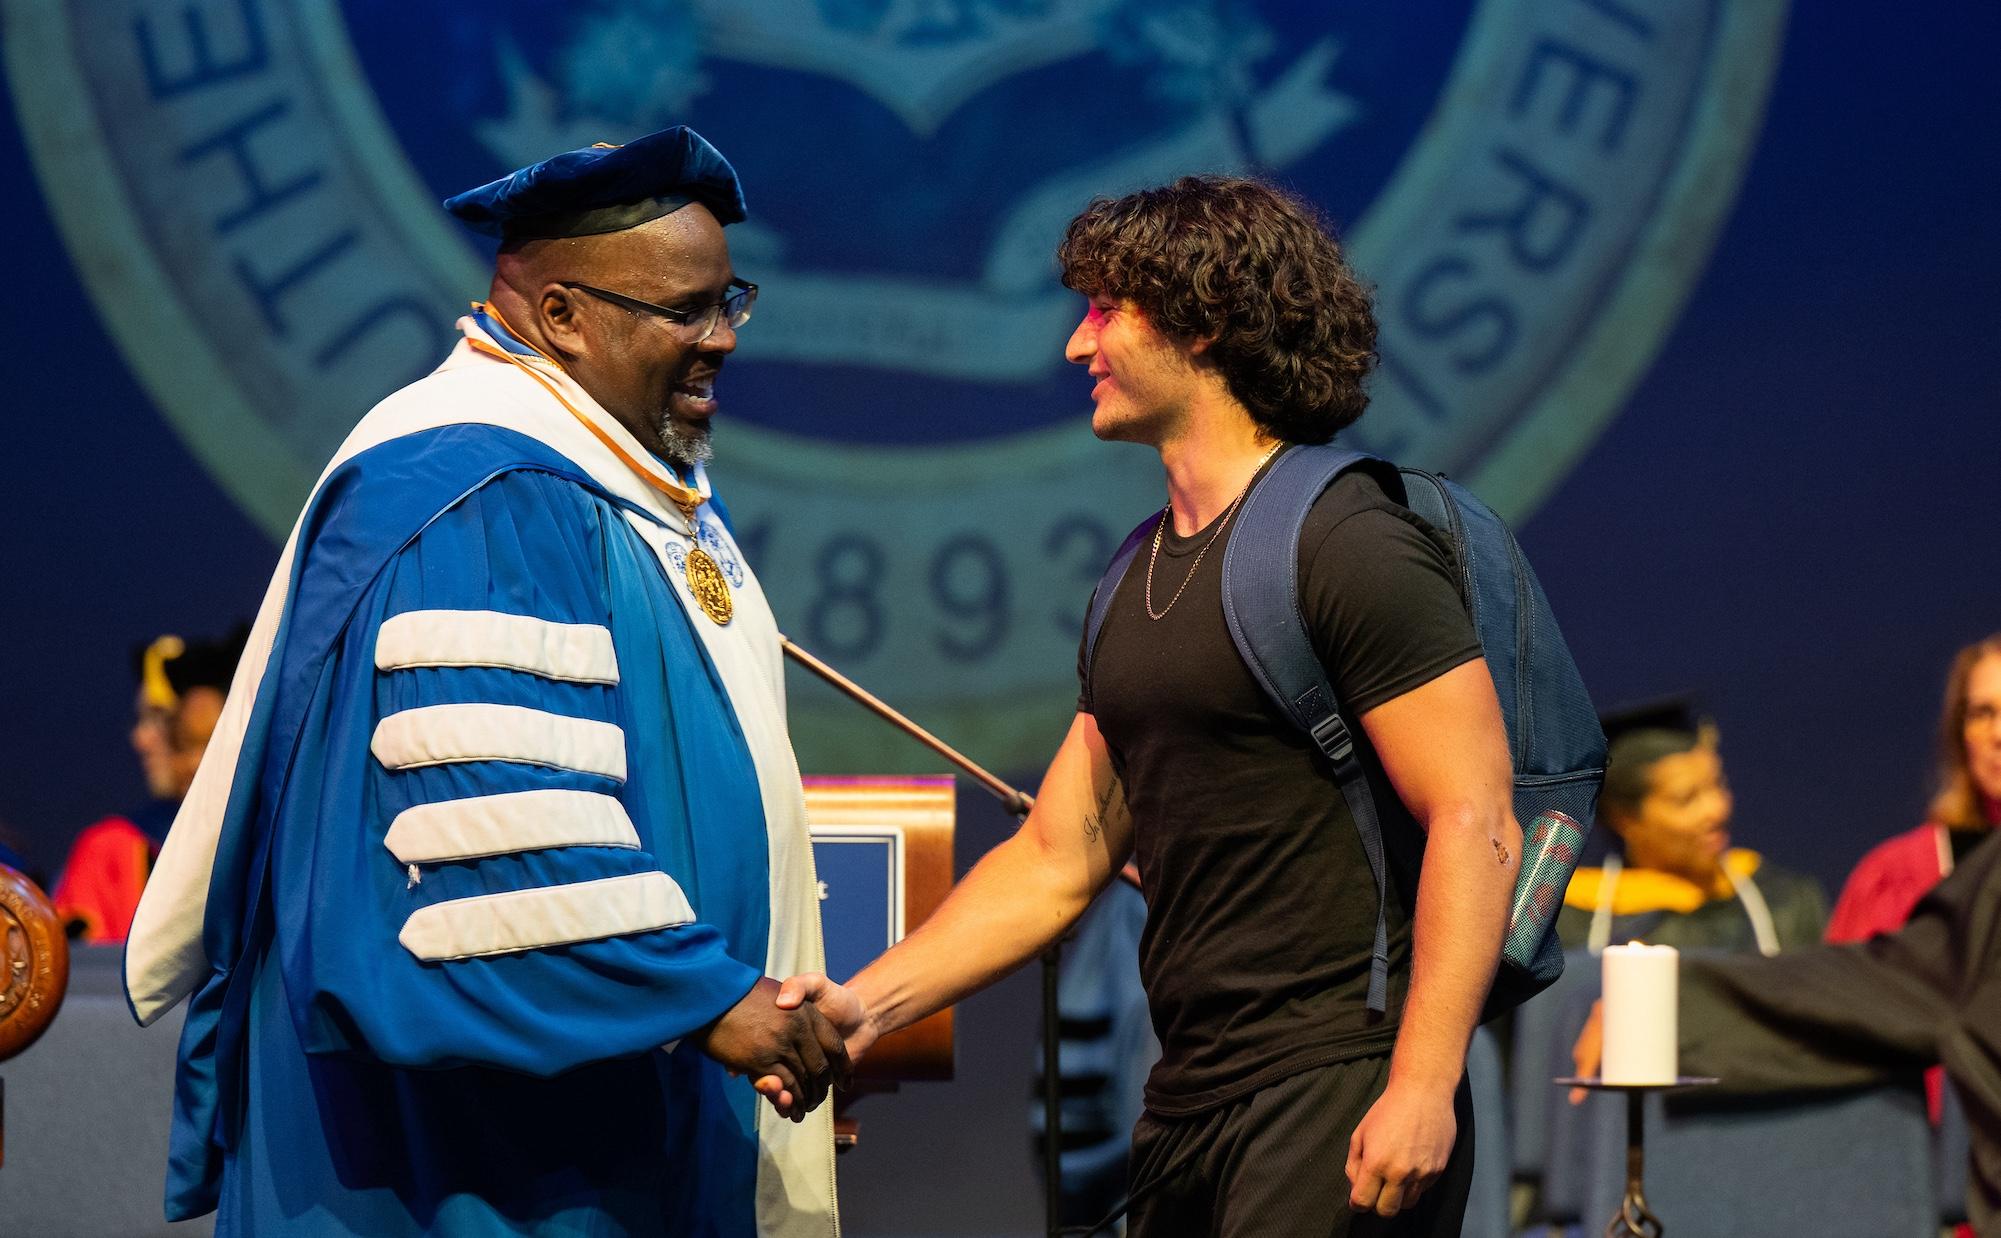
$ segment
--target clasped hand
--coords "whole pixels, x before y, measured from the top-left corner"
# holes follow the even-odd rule
[[[807,988],[793,980],[791,1001],[777,980],[765,976],[740,1001],[700,1035],[700,1048],[735,1074],[752,1076],[758,1091],[770,1099],[780,1114],[798,1122],[825,1100],[832,1087],[848,1085],[851,1067],[845,1031],[818,1007],[801,999]],[[828,989],[846,992],[816,977]]]
[[[876,1039],[876,1030],[863,1003],[851,990],[817,973],[804,973],[786,980],[777,993],[775,1004],[780,1010],[815,1014],[833,1028],[840,1038],[844,1061],[850,1066],[859,1061]],[[800,1097],[774,1072],[753,1079],[754,1088],[771,1102],[777,1112],[796,1121],[813,1108],[813,1103],[800,1107]],[[845,1075],[838,1082],[845,1087],[848,1081]]]

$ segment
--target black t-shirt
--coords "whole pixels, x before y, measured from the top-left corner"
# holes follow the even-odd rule
[[[1230,641],[1222,607],[1220,570],[1232,528],[1177,537],[1168,524],[1152,574],[1155,611],[1189,581],[1164,618],[1150,621],[1143,607],[1149,550],[1143,546],[1113,598],[1087,674],[1080,709],[1094,714],[1130,805],[1148,909],[1139,962],[1163,1055],[1146,1085],[1148,1109],[1172,1117],[1224,1103],[1298,1070],[1387,1051],[1393,1044],[1409,970],[1410,925],[1423,839],[1384,778],[1357,720],[1362,714],[1481,654],[1459,594],[1448,544],[1365,474],[1350,471],[1324,491],[1301,530],[1299,577],[1301,613],[1352,727],[1381,810],[1389,868],[1390,991],[1388,1015],[1370,1015],[1366,1003],[1376,911],[1374,883],[1355,827],[1324,756],[1265,696]]]

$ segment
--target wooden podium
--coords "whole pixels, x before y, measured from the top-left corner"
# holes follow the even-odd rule
[[[952,776],[813,777],[803,779],[808,819],[813,838],[830,978],[842,982],[927,919],[949,893],[954,879],[955,784]],[[871,1090],[892,1090],[898,1082],[951,1080],[953,1073],[953,1011],[949,1008],[878,1041],[857,1070],[857,1081]]]
[[[814,777],[802,780],[820,887],[823,928],[827,945],[827,975],[843,982],[929,917],[950,891],[954,878],[955,783],[951,776],[883,777]],[[878,1041],[857,1069],[853,1085],[835,1096],[836,1147],[843,1152],[856,1145],[859,1126],[849,1110],[862,1094],[896,1091],[903,1081],[945,1081],[953,1077],[954,1034],[953,1011],[949,1008]]]

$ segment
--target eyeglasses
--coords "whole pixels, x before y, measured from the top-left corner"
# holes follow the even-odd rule
[[[580,291],[632,311],[660,316],[693,332],[693,343],[705,342],[725,319],[733,330],[740,328],[749,320],[758,292],[757,284],[733,279],[729,285],[731,290],[722,300],[697,309],[684,310],[666,307],[619,293],[576,282],[564,282],[562,286]]]

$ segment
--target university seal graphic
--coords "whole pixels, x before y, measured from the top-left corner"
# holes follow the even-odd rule
[[[1356,444],[1454,474],[1520,520],[1598,434],[1650,362],[1705,263],[1757,131],[1784,24],[1783,0],[1448,0],[1425,6],[1252,3],[1248,0],[652,0],[415,5],[404,0],[1,0],[9,85],[40,179],[79,270],[131,366],[215,478],[278,538],[325,460],[361,412],[441,359],[467,302],[485,292],[489,255],[438,210],[443,196],[557,151],[687,122],[717,143],[744,174],[752,218],[730,232],[736,268],[764,291],[722,384],[716,480],[786,631],[991,765],[1039,769],[1074,707],[1076,646],[1087,593],[1123,532],[1162,501],[1157,461],[1145,450],[1097,444],[1088,431],[1088,381],[1060,355],[1082,303],[1057,283],[1052,251],[1066,221],[1090,200],[1193,171],[1255,171],[1298,189],[1338,220],[1356,268],[1377,287],[1383,361]],[[798,687],[793,732],[809,772],[926,765],[817,687]]]

